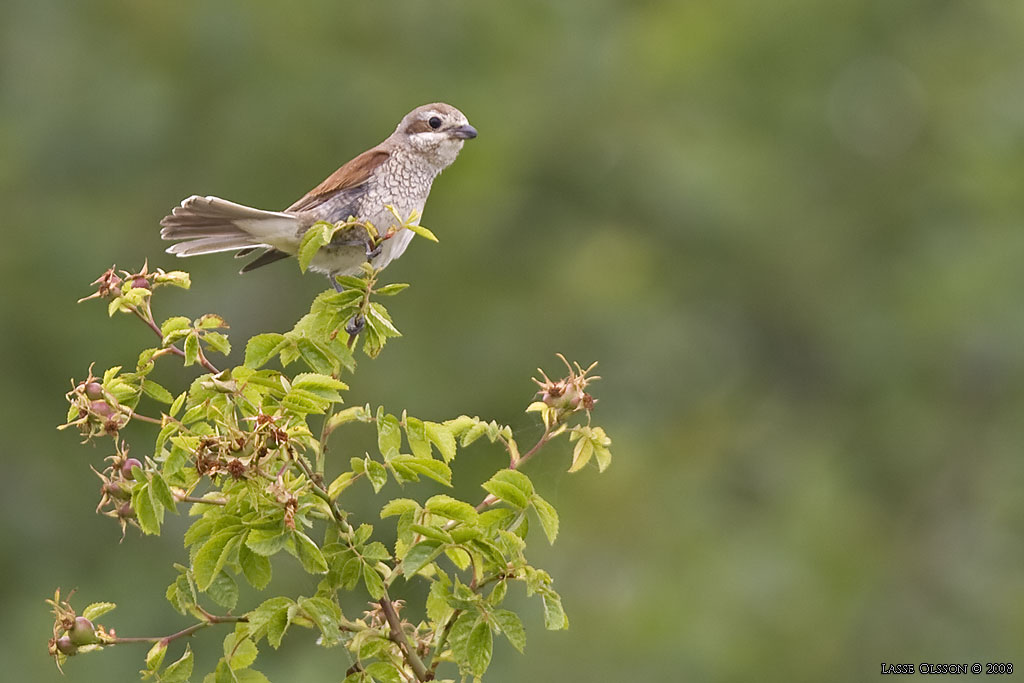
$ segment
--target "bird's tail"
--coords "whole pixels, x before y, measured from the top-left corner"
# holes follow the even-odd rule
[[[293,253],[298,244],[299,219],[293,214],[260,210],[215,197],[190,196],[161,221],[161,237],[166,240],[177,240],[166,252],[182,257],[243,249],[270,247]]]

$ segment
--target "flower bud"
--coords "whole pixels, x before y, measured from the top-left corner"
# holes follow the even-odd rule
[[[98,643],[99,639],[96,634],[94,627],[91,621],[82,615],[75,618],[73,627],[68,631],[67,636],[72,644],[76,646],[80,646]]]
[[[109,404],[102,400],[92,400],[89,405],[89,409],[91,413],[102,418],[109,418],[114,415],[114,409]]]
[[[67,656],[72,656],[77,654],[77,646],[73,643],[68,635],[64,635],[54,641],[54,649],[58,652]]]
[[[121,466],[121,473],[124,478],[132,481],[133,477],[132,469],[135,467],[142,468],[142,464],[137,458],[127,458]]]

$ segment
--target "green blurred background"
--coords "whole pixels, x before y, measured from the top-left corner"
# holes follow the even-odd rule
[[[253,332],[287,329],[325,282],[282,263],[241,278],[226,254],[179,262],[162,253],[156,222],[189,193],[212,194],[266,208],[286,207],[345,160],[378,142],[412,106],[443,99],[463,109],[481,134],[436,184],[424,218],[442,244],[418,240],[386,277],[414,284],[390,308],[405,336],[359,369],[351,396],[434,420],[468,412],[526,428],[534,367],[559,370],[553,353],[601,363],[596,418],[614,438],[612,469],[567,476],[568,451],[554,448],[528,470],[563,516],[555,548],[538,544],[531,557],[554,574],[573,624],[568,632],[543,632],[539,605],[511,596],[527,613],[527,656],[499,645],[488,680],[860,681],[878,676],[880,662],[1024,662],[1024,457],[1024,303],[1024,4],[1002,0],[619,2],[604,0],[480,2],[196,1],[183,2],[7,0],[0,7],[0,196],[2,207],[3,494],[0,498],[0,656],[6,681],[58,680],[44,649],[50,621],[43,601],[56,586],[80,588],[76,604],[109,599],[121,605],[106,621],[125,635],[168,633],[186,624],[162,599],[182,550],[177,519],[160,539],[130,533],[122,545],[114,521],[94,515],[97,482],[87,468],[109,453],[58,431],[70,376],[133,360],[148,332],[124,316],[107,321],[102,304],[74,304],[106,266],[188,267],[194,289],[159,297],[157,314],[220,312],[228,318],[237,348]],[[340,681],[342,656],[295,634],[257,665],[275,681]],[[69,661],[69,682],[132,680],[145,650],[123,648]],[[502,456],[480,447],[458,461],[470,490]],[[214,660],[221,637],[207,632],[194,641],[202,668]],[[309,594],[312,582],[277,564],[284,591]]]

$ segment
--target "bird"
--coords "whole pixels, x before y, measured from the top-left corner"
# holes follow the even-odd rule
[[[318,221],[337,223],[351,220],[372,223],[381,236],[397,223],[396,215],[417,225],[435,178],[456,159],[466,140],[477,137],[477,131],[462,112],[450,105],[438,102],[417,107],[404,116],[392,134],[376,146],[356,156],[283,211],[262,210],[213,196],[189,196],[160,221],[162,239],[176,241],[166,252],[181,257],[237,250],[236,258],[263,251],[239,271],[244,273],[296,254],[306,231]],[[357,274],[365,262],[380,270],[403,253],[414,235],[410,229],[400,229],[374,247],[365,229],[341,231],[315,255],[308,267],[327,276],[338,290],[337,276]]]

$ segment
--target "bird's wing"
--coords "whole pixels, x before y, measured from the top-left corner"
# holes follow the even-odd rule
[[[328,199],[340,192],[359,187],[368,181],[375,170],[379,166],[389,157],[390,153],[382,149],[374,148],[357,156],[339,168],[321,183],[292,205],[286,210],[292,212],[306,211],[315,208]]]

